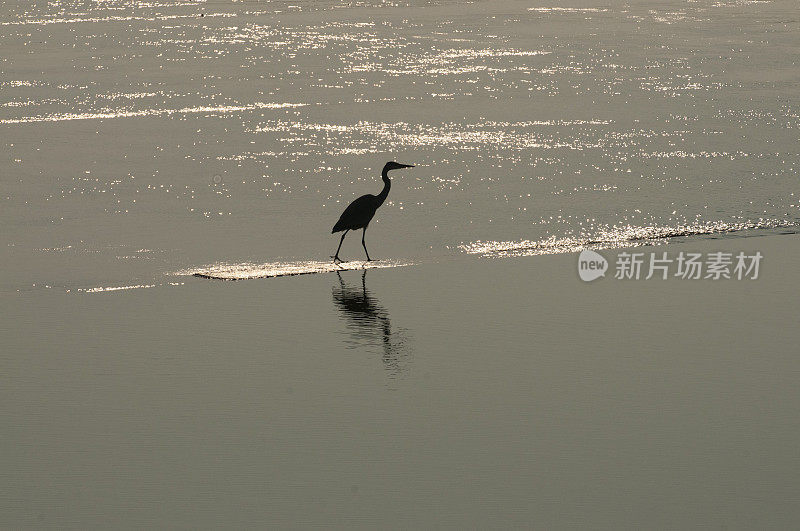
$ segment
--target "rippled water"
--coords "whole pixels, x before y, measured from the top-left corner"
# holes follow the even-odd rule
[[[202,278],[222,280],[242,280],[258,278],[269,278],[321,273],[331,273],[349,270],[360,270],[407,266],[413,264],[394,261],[351,261],[340,263],[329,261],[310,261],[283,263],[282,262],[258,264],[251,263],[237,264],[216,264],[211,267],[204,267],[176,272],[175,275],[191,275]]]
[[[0,164],[0,220],[5,228],[2,256],[9,269],[0,286],[6,291],[49,288],[76,290],[163,285],[176,280],[168,274],[214,264],[314,262],[327,259],[339,242],[329,229],[352,198],[380,190],[379,170],[387,159],[418,165],[395,173],[392,191],[366,236],[372,255],[404,262],[476,255],[495,256],[573,251],[586,246],[619,246],[668,241],[670,237],[796,230],[800,217],[797,189],[800,21],[793,1],[550,2],[366,1],[225,2],[192,0],[75,2],[5,2],[0,9],[0,132],[4,156]],[[343,245],[343,257],[362,259],[360,242],[353,236]]]

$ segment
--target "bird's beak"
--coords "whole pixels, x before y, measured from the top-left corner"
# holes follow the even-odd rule
[[[400,164],[398,165],[402,167],[400,168],[405,168],[414,167],[414,165]]]

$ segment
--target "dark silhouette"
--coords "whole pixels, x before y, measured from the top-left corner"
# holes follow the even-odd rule
[[[368,261],[372,261],[368,253],[365,243],[365,235],[366,229],[378,209],[387,198],[391,185],[388,175],[390,170],[412,167],[414,165],[406,165],[391,161],[386,164],[382,171],[382,179],[385,186],[378,196],[368,194],[360,197],[354,201],[346,208],[333,228],[332,233],[344,231],[335,255],[333,256],[334,262],[342,262],[338,255],[347,232],[351,230],[363,229],[362,242]]]
[[[367,344],[379,342],[383,350],[382,360],[391,377],[397,376],[407,365],[410,357],[403,335],[392,329],[388,311],[367,291],[365,282],[366,268],[362,274],[362,286],[358,288],[347,285],[342,278],[341,274],[337,271],[339,286],[332,289],[333,302],[348,320],[348,328],[353,339],[351,348],[356,348]]]

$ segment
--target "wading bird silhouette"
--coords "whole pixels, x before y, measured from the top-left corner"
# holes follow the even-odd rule
[[[333,228],[332,233],[344,231],[335,255],[332,257],[335,264],[342,261],[338,256],[344,239],[349,230],[363,229],[362,242],[368,261],[372,261],[368,253],[365,243],[365,233],[368,225],[374,216],[377,210],[387,198],[391,185],[388,172],[395,169],[407,168],[412,166],[391,161],[386,163],[382,171],[383,189],[377,196],[370,194],[364,195],[355,200],[346,208]]]

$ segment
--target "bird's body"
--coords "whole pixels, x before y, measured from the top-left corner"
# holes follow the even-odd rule
[[[366,228],[374,216],[379,205],[377,196],[371,194],[367,194],[360,197],[355,200],[346,208],[333,228],[332,233],[339,232],[345,230],[353,230]]]
[[[332,233],[344,231],[335,255],[333,257],[335,261],[340,261],[338,254],[344,239],[349,230],[363,229],[362,242],[368,261],[371,261],[364,240],[366,229],[378,209],[387,198],[391,185],[388,175],[388,171],[401,168],[414,167],[411,165],[406,165],[393,162],[388,162],[384,167],[382,173],[382,179],[384,183],[384,188],[377,196],[370,194],[364,195],[358,198],[354,201],[346,208],[333,228]]]

